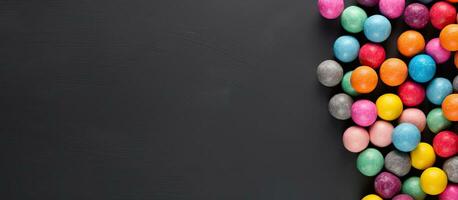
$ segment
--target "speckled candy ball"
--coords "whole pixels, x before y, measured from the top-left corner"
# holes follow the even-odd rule
[[[409,108],[404,110],[399,118],[399,123],[409,123],[413,124],[421,131],[423,131],[425,129],[426,123],[426,116],[422,110],[415,108]]]
[[[353,121],[360,126],[365,127],[372,125],[375,122],[377,118],[377,109],[374,103],[368,100],[359,100],[353,103],[353,104],[351,108],[351,116]]]
[[[425,54],[421,54],[414,57],[413,58],[409,63],[409,76],[415,81],[420,83],[424,83],[430,81],[434,76],[436,72],[436,64],[434,60],[431,56]]]
[[[453,182],[454,183],[458,183],[458,156],[453,156],[455,157],[450,158],[444,162],[443,168],[447,175],[449,181]]]
[[[458,184],[448,184],[444,192],[439,195],[439,200],[457,200],[458,198]]]
[[[360,49],[359,54],[359,60],[361,64],[362,65],[371,67],[375,69],[380,67],[380,66],[384,61],[386,57],[386,54],[385,50],[382,45],[378,44],[370,43],[368,43],[363,45]]]
[[[404,10],[405,6],[405,0],[380,0],[379,3],[379,9],[382,14],[387,17],[391,19],[393,19],[397,18],[401,16]]]
[[[344,8],[344,0],[318,0],[318,8],[320,13],[324,18],[329,19],[335,19],[339,17],[342,12]]]
[[[385,17],[381,15],[373,15],[366,19],[363,30],[365,35],[367,39],[373,42],[379,43],[384,41],[390,36],[392,27],[390,21]]]
[[[428,23],[429,21],[429,12],[428,8],[424,5],[419,3],[413,3],[409,5],[405,8],[404,15],[404,20],[406,24],[412,28],[417,29],[421,29],[425,27]]]
[[[371,126],[369,131],[370,141],[372,144],[378,147],[385,147],[390,145],[391,144],[391,140],[392,134],[394,128],[392,124],[388,122],[382,120],[378,120],[380,121],[377,121]]]
[[[406,175],[410,172],[411,166],[411,161],[410,157],[408,153],[402,152],[395,150],[394,150],[390,152],[385,156],[385,168],[390,172],[394,174],[399,177],[402,177]]]
[[[341,65],[337,62],[333,60],[326,60],[324,61],[318,65],[316,73],[319,81],[321,84],[327,87],[331,87],[335,86],[339,84],[342,78],[343,74],[343,70]]]
[[[434,150],[438,156],[445,158],[447,158],[453,156],[458,153],[458,135],[451,131],[442,131],[435,136],[433,140],[433,144]]]
[[[347,150],[351,152],[356,153],[363,151],[369,144],[369,133],[363,128],[356,126],[352,126],[348,128],[347,128],[343,135],[342,139],[343,141],[344,146]]]
[[[396,195],[392,200],[414,200],[412,197],[406,194],[398,194],[400,195]]]
[[[379,1],[380,0],[357,0],[358,3],[364,6],[368,7],[372,7],[378,5]]]
[[[437,133],[449,127],[452,123],[448,120],[445,117],[441,108],[435,108],[428,113],[427,118],[427,123],[428,127],[433,133]]]
[[[420,105],[424,100],[426,95],[426,92],[422,85],[419,84],[411,81],[405,81],[398,89],[398,94],[402,101],[405,106],[411,106],[411,107]]]
[[[335,118],[341,120],[345,120],[350,118],[351,116],[351,107],[353,103],[353,99],[348,95],[343,93],[339,93],[339,94],[334,95],[330,100],[328,104],[328,109],[330,114]]]
[[[433,26],[437,29],[442,29],[446,26],[450,24],[452,24],[456,22],[457,12],[455,7],[451,4],[447,2],[443,1],[439,1],[434,4],[430,9],[430,19]]]
[[[343,12],[340,19],[341,19],[341,24],[343,28],[347,31],[351,33],[358,33],[362,31],[364,23],[367,18],[367,14],[364,10],[357,6],[348,6]]]
[[[392,139],[393,145],[400,151],[405,152],[409,152],[415,149],[420,142],[421,137],[420,132],[416,126],[412,124],[408,123],[402,123],[395,127],[395,128],[393,132]]]
[[[401,182],[399,178],[392,174],[388,172],[381,172],[376,178],[374,182],[374,186],[376,193],[380,195],[383,198],[387,199],[391,198],[400,192],[401,188]]]
[[[440,64],[444,63],[449,60],[449,59],[451,56],[451,52],[445,49],[441,46],[439,38],[434,38],[427,43],[426,48],[426,53],[432,57],[436,62],[436,63]]]
[[[341,36],[334,42],[333,51],[336,58],[341,61],[345,63],[351,62],[357,58],[359,53],[360,45],[357,39],[352,36],[344,35],[346,36]]]
[[[363,175],[368,176],[374,176],[378,174],[382,169],[384,165],[384,158],[382,154],[377,149],[371,148],[367,148],[367,149],[363,151],[358,155],[357,162],[357,168]]]
[[[420,184],[420,178],[418,177],[411,177],[407,179],[406,179],[403,184],[402,187],[402,192],[411,196],[416,200],[421,200],[425,199],[426,195],[422,190]]]
[[[434,78],[428,85],[426,91],[426,95],[429,101],[434,104],[437,105],[441,105],[443,101],[447,96],[453,92],[453,86],[451,82],[448,79],[439,77],[440,78]]]

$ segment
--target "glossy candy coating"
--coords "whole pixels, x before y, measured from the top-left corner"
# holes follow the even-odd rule
[[[376,87],[378,82],[378,76],[375,70],[370,67],[366,66],[360,66],[353,71],[350,79],[352,87],[359,93],[369,93],[373,91]]]
[[[378,147],[385,147],[390,145],[391,143],[392,132],[394,128],[392,124],[388,122],[382,120],[378,120],[380,121],[377,121],[371,126],[369,130],[370,142],[374,145]]]
[[[439,168],[435,167],[431,167],[423,171],[420,178],[420,184],[423,191],[427,194],[433,195],[437,195],[443,192],[445,189],[447,185],[447,176],[445,172]]]
[[[420,109],[414,108],[409,108],[404,110],[399,118],[399,123],[409,123],[413,124],[421,131],[423,131],[426,125],[426,117],[424,113]]]
[[[434,150],[432,146],[427,143],[422,142],[418,144],[418,146],[411,152],[410,153],[411,159],[411,163],[414,168],[421,170],[431,167],[434,165],[436,159]]]
[[[427,43],[426,48],[426,53],[432,57],[436,62],[436,63],[440,64],[444,63],[449,60],[450,56],[451,56],[451,52],[443,48],[440,43],[440,39],[438,38],[434,38]]]
[[[448,25],[441,31],[439,36],[440,42],[443,48],[448,50],[451,51],[458,51],[458,24],[452,24]]]
[[[379,72],[380,78],[382,82],[389,86],[398,86],[402,84],[406,79],[408,75],[408,68],[405,62],[400,59],[396,58],[390,58],[383,62],[383,63],[380,68]]]
[[[449,183],[446,188],[444,192],[439,195],[439,200],[456,200],[458,197],[458,184],[451,184]]]
[[[458,153],[458,135],[451,131],[442,131],[435,136],[433,140],[433,144],[434,150],[437,155],[441,157],[446,158],[453,156]]]
[[[384,165],[384,160],[383,155],[376,149],[372,148],[368,148],[362,152],[358,155],[357,162],[357,168],[363,175],[368,176],[374,176],[378,174],[382,169]]]
[[[423,51],[425,47],[425,40],[422,34],[416,31],[412,30],[409,30],[404,32],[398,37],[397,44],[398,51],[403,55],[407,57],[411,57]]]
[[[440,78],[434,78],[428,85],[426,91],[426,95],[429,101],[434,104],[437,105],[441,105],[443,101],[447,96],[453,92],[453,88],[452,84],[448,79],[439,77]]]
[[[353,87],[351,85],[350,79],[353,71],[346,72],[342,79],[341,85],[344,92],[348,94],[348,95],[355,96],[359,95],[359,93],[355,91]]]
[[[318,8],[320,13],[324,18],[329,19],[335,19],[339,17],[342,12],[344,8],[344,0],[318,0]]]
[[[414,200],[412,197],[406,194],[398,194],[400,195],[396,195],[392,200]]]
[[[391,19],[394,19],[400,17],[403,13],[405,6],[405,0],[380,0],[379,3],[379,9],[382,14],[387,17]]]
[[[357,58],[359,51],[360,45],[357,39],[352,36],[344,35],[346,36],[340,36],[334,43],[333,49],[334,55],[337,59],[345,63],[351,62]]]
[[[343,74],[343,70],[341,65],[337,62],[333,60],[325,60],[318,65],[316,73],[318,79],[321,84],[327,87],[331,87],[335,86],[339,84],[342,78]]]
[[[437,29],[442,29],[446,26],[450,24],[452,24],[456,22],[456,17],[457,13],[455,7],[451,4],[443,1],[439,1],[434,4],[433,5],[430,9],[430,19],[433,26]]]
[[[390,93],[381,96],[377,99],[376,104],[378,115],[381,118],[388,121],[391,121],[398,118],[401,114],[403,110],[403,105],[401,100],[397,95]]]
[[[404,21],[406,24],[412,28],[417,29],[421,29],[425,27],[428,23],[429,21],[429,11],[428,9],[425,5],[417,3],[413,3],[409,5],[405,8],[404,15]]]
[[[449,127],[452,123],[448,120],[445,117],[441,108],[435,108],[428,113],[427,118],[427,123],[428,127],[433,133],[437,133]]]
[[[394,150],[390,152],[385,156],[385,168],[390,172],[394,174],[399,177],[406,176],[404,175],[408,174],[411,168],[411,161],[410,157],[408,153],[402,152],[395,150]]]
[[[376,177],[374,182],[374,186],[376,193],[380,195],[383,198],[387,199],[391,198],[400,192],[401,188],[401,183],[400,179],[396,176],[388,172],[382,172]]]
[[[361,64],[362,65],[371,67],[375,69],[379,68],[382,63],[385,59],[386,58],[386,54],[385,50],[382,45],[378,44],[371,43],[367,43],[361,47],[359,53],[359,60]]]
[[[373,194],[368,194],[370,195],[367,195],[360,200],[384,200],[382,198],[377,195]]]
[[[373,42],[379,43],[384,41],[390,36],[391,32],[391,24],[389,20],[385,17],[381,15],[373,15],[366,19],[363,30],[365,35],[367,39]]]
[[[403,184],[402,187],[402,193],[407,194],[411,196],[416,200],[421,200],[425,199],[426,195],[422,190],[420,184],[420,178],[418,177],[411,177],[407,179],[406,179]]]
[[[351,152],[356,153],[363,151],[369,144],[369,133],[363,128],[356,126],[352,126],[348,128],[347,128],[343,135],[343,138],[342,138],[344,146],[347,150]]]
[[[405,152],[409,152],[415,149],[419,143],[421,138],[420,132],[416,126],[412,124],[408,123],[402,123],[395,127],[395,128],[393,132],[392,139],[393,145],[400,151]]]
[[[458,121],[458,94],[450,94],[452,95],[448,95],[444,100],[442,104],[442,107],[443,113],[446,119],[450,121]]]
[[[458,156],[454,156],[446,160],[443,166],[443,168],[447,175],[449,181],[454,183],[458,183]]]
[[[376,120],[377,118],[377,110],[376,105],[372,102],[368,100],[359,100],[353,103],[353,104],[351,108],[351,116],[353,121],[360,126],[365,127],[372,125]]]
[[[415,81],[420,83],[424,83],[430,81],[434,76],[436,72],[436,64],[434,60],[431,56],[424,54],[420,54],[414,57],[413,57],[409,63],[409,76]]]
[[[351,33],[358,33],[362,31],[364,23],[367,18],[367,14],[364,10],[357,6],[352,6],[345,8],[341,16],[341,24],[343,28],[347,31]]]
[[[351,116],[351,107],[353,103],[353,99],[348,95],[344,93],[341,93],[334,95],[330,100],[328,104],[328,109],[330,114],[335,118],[341,120],[345,120],[350,118]]]
[[[422,85],[419,84],[411,81],[407,81],[401,85],[398,89],[398,94],[402,101],[405,106],[417,106],[421,104],[424,101],[426,93],[425,90]]]

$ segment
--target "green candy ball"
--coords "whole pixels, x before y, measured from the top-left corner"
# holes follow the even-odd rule
[[[420,178],[418,177],[411,177],[404,181],[404,182],[402,186],[402,193],[407,194],[414,198],[416,200],[421,200],[425,199],[426,195],[421,188],[420,183]]]
[[[374,176],[378,174],[382,169],[384,165],[384,158],[382,154],[376,149],[372,148],[368,148],[359,154],[357,160],[357,168],[363,175],[368,176]]]
[[[346,8],[343,12],[341,16],[341,23],[343,28],[347,31],[353,33],[358,33],[362,31],[364,23],[367,18],[367,14],[364,10],[357,6],[351,6]]]
[[[359,94],[359,93],[355,91],[351,84],[350,80],[351,76],[351,75],[353,71],[348,71],[350,72],[345,73],[341,82],[341,84],[343,91],[349,95],[354,96],[360,95]]]
[[[427,118],[427,124],[429,128],[432,132],[437,133],[443,130],[452,125],[452,123],[448,120],[444,116],[441,108],[435,108],[428,113]]]

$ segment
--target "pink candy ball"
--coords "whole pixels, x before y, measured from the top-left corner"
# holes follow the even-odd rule
[[[359,100],[355,102],[354,102],[351,108],[351,116],[353,121],[360,126],[366,127],[371,125],[376,121],[377,117],[377,110],[376,105],[372,102],[368,100]]]
[[[380,0],[379,3],[379,9],[382,14],[388,18],[393,19],[400,17],[403,14],[405,6],[405,0]]]
[[[444,192],[439,195],[439,200],[457,200],[458,198],[458,184],[450,184],[449,182],[449,184],[446,188]]]
[[[406,194],[400,194],[396,196],[391,200],[413,200],[415,199],[410,196]]]
[[[320,13],[324,18],[329,19],[335,19],[339,17],[342,12],[344,8],[344,1],[342,0],[318,0],[318,8]]]
[[[356,153],[363,151],[369,144],[369,135],[367,131],[364,128],[356,126],[351,126],[344,132],[343,137],[343,142],[344,146],[347,150],[351,152]]]
[[[426,125],[426,117],[424,113],[420,109],[414,108],[409,108],[404,110],[399,118],[399,123],[409,123],[413,124],[421,131],[423,131]]]
[[[370,138],[370,142],[374,145],[378,147],[385,147],[390,145],[392,141],[391,139],[393,130],[394,128],[392,124],[388,122],[380,120],[379,120],[372,125],[369,131]]]
[[[451,52],[445,49],[441,46],[439,38],[434,38],[427,43],[426,48],[426,53],[430,55],[436,62],[436,63],[441,64],[447,62],[451,55]]]

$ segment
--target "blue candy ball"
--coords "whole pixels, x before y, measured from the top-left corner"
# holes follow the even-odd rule
[[[392,138],[392,142],[396,149],[403,152],[409,152],[415,149],[420,142],[421,138],[420,132],[418,128],[413,124],[409,123],[402,123],[395,127],[393,131]]]
[[[346,63],[354,61],[358,56],[360,45],[357,39],[352,36],[340,36],[335,42],[333,48],[334,54],[337,59],[341,61]]]
[[[452,84],[448,79],[442,78],[436,78],[431,81],[427,87],[426,94],[427,97],[430,102],[436,105],[441,105],[443,101],[447,96],[453,92],[453,88]]]
[[[373,42],[379,43],[384,41],[390,36],[391,32],[391,24],[389,20],[385,17],[381,15],[374,15],[366,19],[363,30],[365,35],[367,39]]]
[[[434,60],[431,56],[424,54],[420,54],[416,56],[412,58],[412,59],[409,63],[409,76],[415,81],[420,83],[424,83],[430,81],[434,76],[436,72],[436,64]]]

